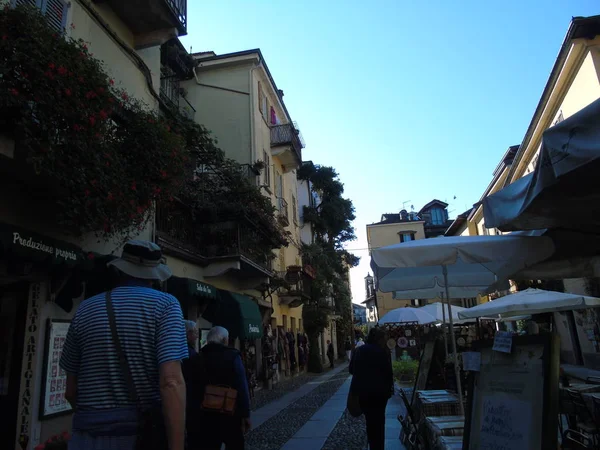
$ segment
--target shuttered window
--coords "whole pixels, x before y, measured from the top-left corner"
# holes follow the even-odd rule
[[[50,27],[58,31],[64,31],[66,27],[68,8],[68,3],[64,0],[12,0],[10,4],[14,7],[24,5],[29,5],[38,7],[47,19]]]

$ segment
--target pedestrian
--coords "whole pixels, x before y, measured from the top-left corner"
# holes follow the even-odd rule
[[[349,361],[351,360],[352,346],[351,342],[349,337],[348,337],[345,343],[345,349],[347,360]]]
[[[199,355],[192,357],[189,362],[190,369],[187,373],[188,381],[188,393],[190,397],[188,402],[187,417],[188,450],[219,450],[224,443],[228,450],[244,450],[244,434],[251,429],[249,389],[245,371],[239,351],[228,346],[229,338],[228,330],[219,326],[211,328],[207,336],[207,344],[200,350]],[[236,398],[231,411],[218,410],[209,405],[207,401],[218,399],[212,394],[214,387],[227,390],[230,397],[234,391]],[[211,389],[211,396],[206,394]]]
[[[197,354],[196,348],[196,344],[199,336],[197,327],[196,322],[190,320],[186,320],[185,322],[187,342],[188,343],[189,357],[191,357]]]
[[[116,288],[83,301],[77,310],[69,328],[59,365],[67,374],[65,396],[75,411],[69,450],[132,450],[137,447],[158,450],[183,450],[185,438],[184,424],[186,395],[181,363],[188,355],[183,317],[179,302],[171,295],[152,289],[153,281],[164,281],[172,275],[169,268],[161,263],[162,255],[160,248],[152,242],[133,240],[125,244],[121,257],[110,262],[108,266],[117,271],[119,281]]]
[[[332,342],[328,340],[327,343],[327,356],[329,360],[330,366],[330,368],[334,369],[334,348]]]
[[[382,329],[375,327],[370,330],[366,344],[356,349],[354,356],[350,363],[349,372],[353,375],[350,388],[350,392],[358,396],[360,408],[365,415],[368,441],[370,450],[384,450],[385,442],[385,412],[388,400],[393,395],[393,378],[391,358],[386,348],[386,334]]]
[[[364,345],[364,341],[363,341],[362,337],[360,337],[357,342],[356,344],[356,348],[358,348]]]

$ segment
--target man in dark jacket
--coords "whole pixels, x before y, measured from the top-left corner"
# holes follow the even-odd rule
[[[330,368],[334,369],[334,348],[332,342],[328,340],[327,343],[327,356],[329,360],[330,366]]]
[[[184,369],[184,373],[186,377],[188,401],[187,416],[188,450],[219,450],[222,444],[226,445],[227,450],[244,450],[244,434],[251,429],[250,412],[250,402],[248,386],[244,368],[239,351],[233,348],[228,347],[229,335],[228,331],[224,328],[216,326],[210,330],[207,337],[207,343],[201,350],[199,355],[191,357]],[[210,385],[229,386],[237,391],[236,409],[233,415],[203,410],[201,406],[203,401],[205,386]]]
[[[353,377],[351,382],[350,391],[358,396],[360,407],[365,415],[369,445],[370,450],[384,450],[385,442],[385,411],[389,398],[393,395],[394,389],[391,358],[386,346],[386,335],[384,331],[376,327],[371,329],[366,344],[356,349],[353,357],[350,363],[349,370]]]

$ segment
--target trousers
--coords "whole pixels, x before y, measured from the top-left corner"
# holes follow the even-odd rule
[[[388,400],[388,397],[369,395],[359,395],[359,404],[365,416],[367,432],[367,436],[370,450],[384,450],[385,446],[385,412]]]

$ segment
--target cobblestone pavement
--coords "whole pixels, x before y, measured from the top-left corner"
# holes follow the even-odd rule
[[[260,426],[248,434],[246,442],[246,450],[273,450],[280,449],[319,409],[340,387],[349,376],[347,369],[345,369],[340,372],[333,375],[332,377],[321,382],[319,386],[307,394],[291,404],[265,422]]]
[[[325,374],[331,370],[327,368],[319,374],[304,372],[294,377],[288,378],[282,378],[278,384],[271,390],[263,388],[263,389],[256,391],[254,398],[251,403],[251,410],[254,411],[281,397],[290,392],[295,390],[305,384]]]

